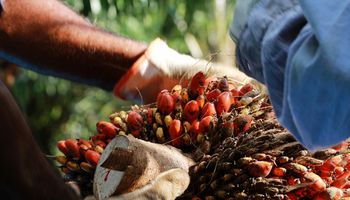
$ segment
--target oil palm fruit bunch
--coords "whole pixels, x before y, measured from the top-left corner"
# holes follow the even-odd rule
[[[187,87],[176,85],[170,90],[163,90],[158,94],[156,103],[148,105],[138,106],[133,106],[130,111],[122,111],[114,113],[110,115],[110,121],[118,130],[118,134],[131,134],[137,138],[158,143],[170,144],[187,152],[191,152],[197,147],[204,143],[208,146],[213,147],[219,145],[224,138],[228,137],[237,136],[246,132],[250,127],[254,120],[265,114],[265,109],[271,109],[266,96],[261,94],[252,84],[247,84],[240,86],[236,83],[230,81],[227,77],[215,78],[209,77],[208,79],[203,72],[198,72],[190,81]]]
[[[350,164],[347,163],[350,158],[348,151],[349,143],[345,141],[335,147],[312,153],[308,151],[292,137],[290,133],[280,126],[276,120],[267,96],[261,92],[252,84],[244,84],[238,83],[226,77],[207,77],[203,72],[198,72],[189,82],[186,87],[177,84],[170,90],[165,89],[158,94],[156,103],[145,105],[135,105],[129,110],[118,111],[110,115],[108,121],[101,121],[96,124],[96,133],[88,139],[69,139],[57,142],[57,147],[64,155],[54,157],[58,162],[66,180],[77,182],[84,194],[92,194],[91,185],[95,168],[101,154],[108,143],[117,135],[132,135],[137,138],[157,143],[172,145],[191,155],[196,162],[190,169],[191,183],[187,190],[179,199],[346,199],[350,194],[348,190],[350,186]]]
[[[212,154],[206,154],[193,166],[190,169],[191,183],[187,190],[180,199],[274,199],[278,200],[289,199],[334,200],[349,199],[350,177],[350,163],[349,142],[345,141],[334,147],[312,153],[308,151],[298,142],[294,138],[290,133],[278,124],[276,120],[272,119],[261,119],[256,121],[247,132],[237,137],[229,137],[224,140],[219,147],[214,150]]]
[[[174,86],[171,90],[163,90],[158,94],[156,103],[145,105],[138,105],[132,106],[130,110],[124,110],[114,113],[109,116],[109,121],[99,121],[96,125],[96,133],[88,139],[69,139],[57,142],[57,147],[64,154],[55,157],[64,176],[67,181],[73,181],[77,183],[85,193],[91,192],[91,183],[96,165],[102,152],[108,143],[117,135],[123,135],[132,134],[134,137],[153,142],[172,145],[194,155],[198,160],[205,154],[211,153],[213,149],[217,148],[225,138],[230,137],[237,136],[246,132],[254,122],[266,113],[265,110],[271,110],[267,96],[262,94],[251,84],[243,84],[232,81],[225,77],[216,78],[208,77],[203,73],[199,72],[190,80],[187,87],[183,87],[179,84]]]

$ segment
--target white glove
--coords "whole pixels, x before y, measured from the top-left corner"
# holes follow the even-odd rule
[[[143,187],[130,193],[124,194],[122,195],[109,197],[108,200],[132,200],[136,199],[149,200],[162,200],[160,199],[169,200],[173,200],[177,197],[181,195],[187,188],[190,182],[190,178],[187,172],[180,168],[176,168],[164,172],[158,175],[155,180],[151,182]],[[88,196],[83,200],[96,200],[95,196]]]
[[[124,76],[119,80],[114,89],[114,93],[115,95],[124,99],[134,100],[143,103],[149,103],[155,101],[158,93],[159,92],[164,89],[170,89],[175,85],[180,83],[180,79],[182,85],[186,84],[191,77],[198,72],[201,71],[211,76],[223,76],[225,75],[232,78],[237,81],[244,83],[251,79],[233,67],[223,66],[219,66],[218,64],[214,64],[205,60],[197,59],[187,55],[181,54],[170,48],[168,46],[162,39],[156,38],[150,45],[144,54],[138,59]]]

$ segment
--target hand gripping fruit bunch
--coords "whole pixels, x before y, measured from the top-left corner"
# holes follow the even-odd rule
[[[111,114],[108,121],[101,121],[96,124],[97,133],[88,139],[68,139],[57,143],[58,148],[65,155],[56,157],[67,181],[74,181],[79,185],[83,195],[91,194],[91,188],[94,170],[101,154],[108,143],[117,135],[132,135],[137,138],[157,143],[172,145],[191,155],[196,164],[190,168],[191,183],[187,190],[179,199],[346,199],[350,194],[348,190],[350,186],[350,167],[347,163],[350,157],[347,151],[349,145],[346,141],[335,147],[311,154],[284,129],[277,123],[267,96],[259,91],[254,85],[237,83],[225,77],[208,77],[200,71],[189,82],[187,88],[177,84],[170,90],[163,90],[158,94],[156,103],[148,105],[136,105],[127,111],[121,111]]]

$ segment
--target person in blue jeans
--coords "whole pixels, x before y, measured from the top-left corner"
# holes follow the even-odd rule
[[[233,23],[230,29],[230,35],[237,45],[236,52],[237,66],[248,75],[255,78],[267,86],[273,107],[280,122],[308,149],[313,150],[333,145],[347,138],[350,133],[350,90],[346,87],[350,85],[350,34],[346,31],[350,30],[350,2],[342,0],[320,0],[316,1],[306,0],[237,0]],[[139,89],[146,101],[151,101],[155,94],[162,88],[184,74],[189,74],[203,69],[204,62],[179,53],[169,47],[162,41],[156,40],[149,45],[107,32],[96,27],[56,0],[1,0],[0,25],[0,56],[23,67],[47,74],[95,86],[112,91],[119,97],[130,99],[135,98],[135,86]],[[76,195],[67,188],[53,171],[42,155],[15,101],[4,85],[0,81],[0,131],[3,143],[0,147],[0,192],[5,199],[75,199]],[[226,69],[214,68],[218,75],[233,72]]]
[[[230,32],[231,37],[237,44],[236,54],[238,67],[247,74],[255,78],[266,85],[276,114],[281,124],[285,127],[308,149],[313,150],[334,145],[350,137],[350,58],[350,10],[350,2],[339,0],[329,1],[325,0],[313,1],[307,0],[303,1],[293,0],[242,0],[237,2],[235,16],[235,21],[231,27]]]

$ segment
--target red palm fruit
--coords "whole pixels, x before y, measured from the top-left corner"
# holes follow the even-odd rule
[[[173,97],[168,90],[163,90],[158,94],[157,101],[157,107],[160,111],[161,113],[166,115],[171,113],[174,110],[175,106],[175,101]]]
[[[312,183],[309,187],[318,192],[318,191],[322,191],[327,188],[326,184],[321,177],[316,174],[312,172],[309,172],[304,175],[304,179],[308,182]]]
[[[311,191],[306,188],[300,188],[292,191],[296,194],[296,195],[298,198],[299,199],[304,199],[302,198],[309,196],[307,195],[312,195],[309,193],[313,192]]]
[[[227,92],[224,92],[220,94],[217,98],[216,109],[218,116],[219,116],[224,113],[229,111],[229,110],[231,106],[231,93]]]
[[[213,116],[207,116],[203,118],[202,118],[199,124],[199,129],[201,133],[205,135],[211,132],[211,130],[213,130],[215,123],[214,125],[214,120]]]
[[[205,79],[206,81],[205,74],[203,72],[199,72],[195,74],[190,81],[188,88],[189,95],[193,98],[196,98],[198,95],[203,94],[204,94],[205,84]]]
[[[85,157],[88,163],[94,167],[97,166],[98,162],[100,158],[100,154],[99,153],[92,150],[87,150],[85,153]]]
[[[299,178],[297,178],[293,176],[287,176],[287,184],[291,186],[296,185],[301,183]]]
[[[67,161],[66,165],[69,170],[72,171],[78,171],[76,172],[80,171],[80,167],[78,163],[74,161]]]
[[[348,180],[344,178],[338,178],[332,182],[331,185],[332,186],[343,189],[347,184],[348,182]]]
[[[90,149],[92,149],[88,147],[84,144],[80,144],[79,147],[79,151],[82,157],[85,157],[85,152]]]
[[[205,86],[202,86],[198,88],[198,95],[204,95],[205,93]]]
[[[183,115],[185,119],[186,120],[190,122],[191,122],[197,119],[199,115],[199,106],[197,102],[198,101],[192,100],[190,101],[186,104],[184,108]]]
[[[86,147],[91,148],[92,148],[92,144],[91,141],[83,139],[79,139],[78,144],[81,145],[79,144],[84,144]]]
[[[234,130],[235,132],[234,125],[234,124],[232,120],[230,120],[228,121],[222,123],[223,130],[223,134],[224,132],[225,136],[230,137],[234,135]]]
[[[134,137],[138,138],[140,136],[141,132],[140,130],[135,130],[131,131],[131,133]]]
[[[345,169],[343,167],[337,166],[336,168],[335,166],[334,173],[337,177],[343,174]]]
[[[320,170],[325,171],[333,171],[337,165],[338,166],[341,162],[342,164],[343,156],[341,155],[338,155],[334,156],[326,160],[323,165],[316,167]]]
[[[320,170],[319,169],[318,174],[321,178],[324,178],[331,177],[333,173],[333,171],[326,171]]]
[[[213,101],[217,99],[217,98],[221,93],[222,92],[218,89],[213,89],[215,90],[212,90],[207,93],[206,94],[206,99],[209,101]]]
[[[239,91],[235,89],[231,89],[230,91],[232,96],[231,100],[233,101],[231,102],[234,106],[235,105],[238,103],[241,96]]]
[[[248,168],[248,172],[251,176],[258,177],[265,177],[269,175],[272,169],[273,165],[273,163],[265,161],[256,161],[254,162],[249,164],[247,170]]]
[[[128,129],[132,131],[137,130],[141,130],[143,126],[143,119],[141,115],[137,112],[136,111],[132,111],[128,113],[127,121],[127,125]]]
[[[214,116],[216,115],[216,111],[215,106],[213,103],[209,102],[206,102],[201,111],[201,114],[202,118],[209,116]]]
[[[350,171],[347,171],[345,172],[341,175],[336,178],[336,179],[332,184],[332,186],[337,186],[335,187],[342,188],[338,185],[335,185],[341,183],[343,179],[345,181],[344,185],[347,183],[350,175]]]
[[[181,121],[177,119],[174,119],[170,124],[169,128],[169,132],[170,138],[172,142],[172,145],[176,147],[181,147],[182,145],[182,140],[181,136],[183,131],[181,123]]]
[[[218,86],[219,89],[224,92],[225,91],[229,91],[229,84],[226,76],[225,76],[221,79],[220,80]]]
[[[196,100],[200,109],[203,108],[203,107],[205,103],[205,96],[203,95],[199,95]]]
[[[96,134],[98,135],[94,135],[89,138],[93,141],[99,140],[103,140],[103,141],[107,139],[107,136],[103,134]]]
[[[241,96],[242,96],[247,93],[253,90],[254,86],[252,84],[248,83],[244,85],[240,88],[239,92]]]
[[[64,155],[68,156],[68,150],[65,143],[65,140],[62,140],[57,142],[57,147]]]
[[[349,144],[347,141],[344,141],[332,147],[334,150],[340,151],[344,150],[348,148]]]
[[[349,172],[350,168],[350,163],[348,163],[348,164],[344,166],[344,169],[348,170]]]
[[[240,114],[235,118],[233,122],[234,124],[235,131],[235,135],[237,136],[242,133],[243,133],[249,129],[251,125],[253,119],[250,115],[246,115]]]
[[[295,193],[291,192],[287,193],[287,195],[288,199],[293,200],[298,200],[299,199],[297,195]]]
[[[80,168],[86,172],[90,173],[94,172],[94,167],[89,164],[86,162],[81,162],[80,164]]]
[[[175,103],[178,102],[182,102],[182,98],[180,94],[179,96],[176,92],[175,94],[172,94],[172,97]]]
[[[148,108],[147,111],[147,123],[150,125],[154,124],[153,123],[153,110],[150,108]]]
[[[64,165],[66,164],[68,160],[67,160],[66,156],[56,156],[55,159],[59,164]]]
[[[79,159],[80,158],[80,154],[79,147],[77,140],[71,139],[69,139],[65,141],[65,144],[68,150],[68,155],[75,159]]]
[[[103,148],[107,147],[106,146],[106,143],[100,140],[98,140],[93,143],[96,145],[98,145],[102,147]]]
[[[313,197],[313,200],[341,200],[344,195],[343,191],[341,189],[334,187],[328,187],[330,188],[326,188],[325,190],[318,193]]]
[[[287,171],[285,168],[281,167],[274,167],[272,171],[273,175],[280,177],[284,177],[286,175]]]
[[[119,130],[115,125],[109,122],[103,121],[101,121],[96,124],[97,130],[98,133],[106,135],[109,138],[114,138],[117,134],[117,133]]]
[[[190,131],[192,140],[195,141],[197,137],[197,136],[200,132],[200,130],[199,126],[200,122],[198,120],[194,120],[191,124],[191,127],[189,131]]]

